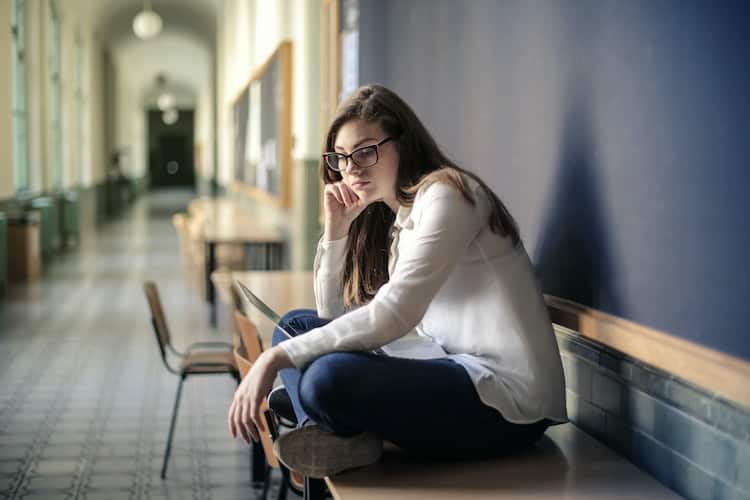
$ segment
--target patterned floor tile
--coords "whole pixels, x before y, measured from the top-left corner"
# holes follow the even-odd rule
[[[69,491],[74,485],[75,477],[71,476],[32,476],[27,481],[25,485],[26,489],[31,492],[54,490]]]
[[[178,379],[164,369],[151,330],[141,282],[151,278],[158,283],[176,346],[180,347],[199,340],[230,340],[229,318],[220,316],[218,329],[208,328],[208,308],[193,289],[186,286],[175,232],[166,208],[183,209],[191,193],[166,193],[142,197],[127,216],[86,235],[77,249],[54,258],[38,284],[9,288],[0,320],[0,482],[0,498],[141,499],[209,499],[256,498],[258,492],[249,487],[250,456],[247,446],[230,438],[226,430],[226,411],[236,385],[228,378],[190,378],[184,389],[166,481],[159,478]],[[161,207],[157,217],[149,217],[151,204]],[[34,368],[43,357],[45,361],[44,375]]]
[[[36,475],[45,476],[72,475],[76,475],[80,467],[80,462],[77,460],[41,460],[32,469],[32,474]]]

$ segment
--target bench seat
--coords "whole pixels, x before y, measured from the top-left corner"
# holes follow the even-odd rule
[[[676,499],[680,497],[619,455],[573,425],[569,423],[551,427],[534,448],[520,455],[490,460],[453,462],[428,461],[407,455],[393,446],[386,446],[383,457],[377,464],[325,478],[330,490],[336,500],[382,500],[529,499]]]

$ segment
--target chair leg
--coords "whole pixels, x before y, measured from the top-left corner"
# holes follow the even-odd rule
[[[277,498],[277,500],[286,500],[287,497],[288,487],[287,481],[283,477],[282,479]]]
[[[261,500],[266,500],[268,495],[271,480],[272,470],[271,466],[267,466],[264,481],[263,488],[261,496]]]
[[[303,496],[304,500],[324,500],[326,497],[326,488],[324,480],[315,478],[305,477],[305,487]]]
[[[173,437],[181,396],[182,387],[186,376],[181,376],[177,389],[171,420],[166,448],[161,473],[161,480],[165,479],[169,457],[170,457]]]
[[[268,467],[263,448],[260,442],[251,441],[251,483],[256,489],[262,485],[266,472],[266,468]]]

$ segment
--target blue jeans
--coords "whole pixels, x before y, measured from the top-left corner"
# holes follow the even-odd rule
[[[495,456],[514,452],[529,446],[543,434],[549,424],[546,420],[530,424],[514,424],[506,421],[498,411],[482,403],[470,378],[462,366],[449,359],[415,360],[376,355],[369,352],[337,352],[324,355],[314,360],[302,372],[293,368],[281,370],[280,375],[301,425],[311,420],[331,432],[344,436],[370,431],[408,451],[437,458],[450,458]],[[297,309],[287,313],[283,319],[298,335],[326,324],[329,320],[321,319],[314,310]],[[272,344],[277,345],[287,338],[276,329]]]

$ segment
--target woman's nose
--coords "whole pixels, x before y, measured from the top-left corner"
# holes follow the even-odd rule
[[[347,162],[344,171],[347,172],[357,171],[362,170],[360,166],[356,164],[352,158],[347,158],[346,160]]]

